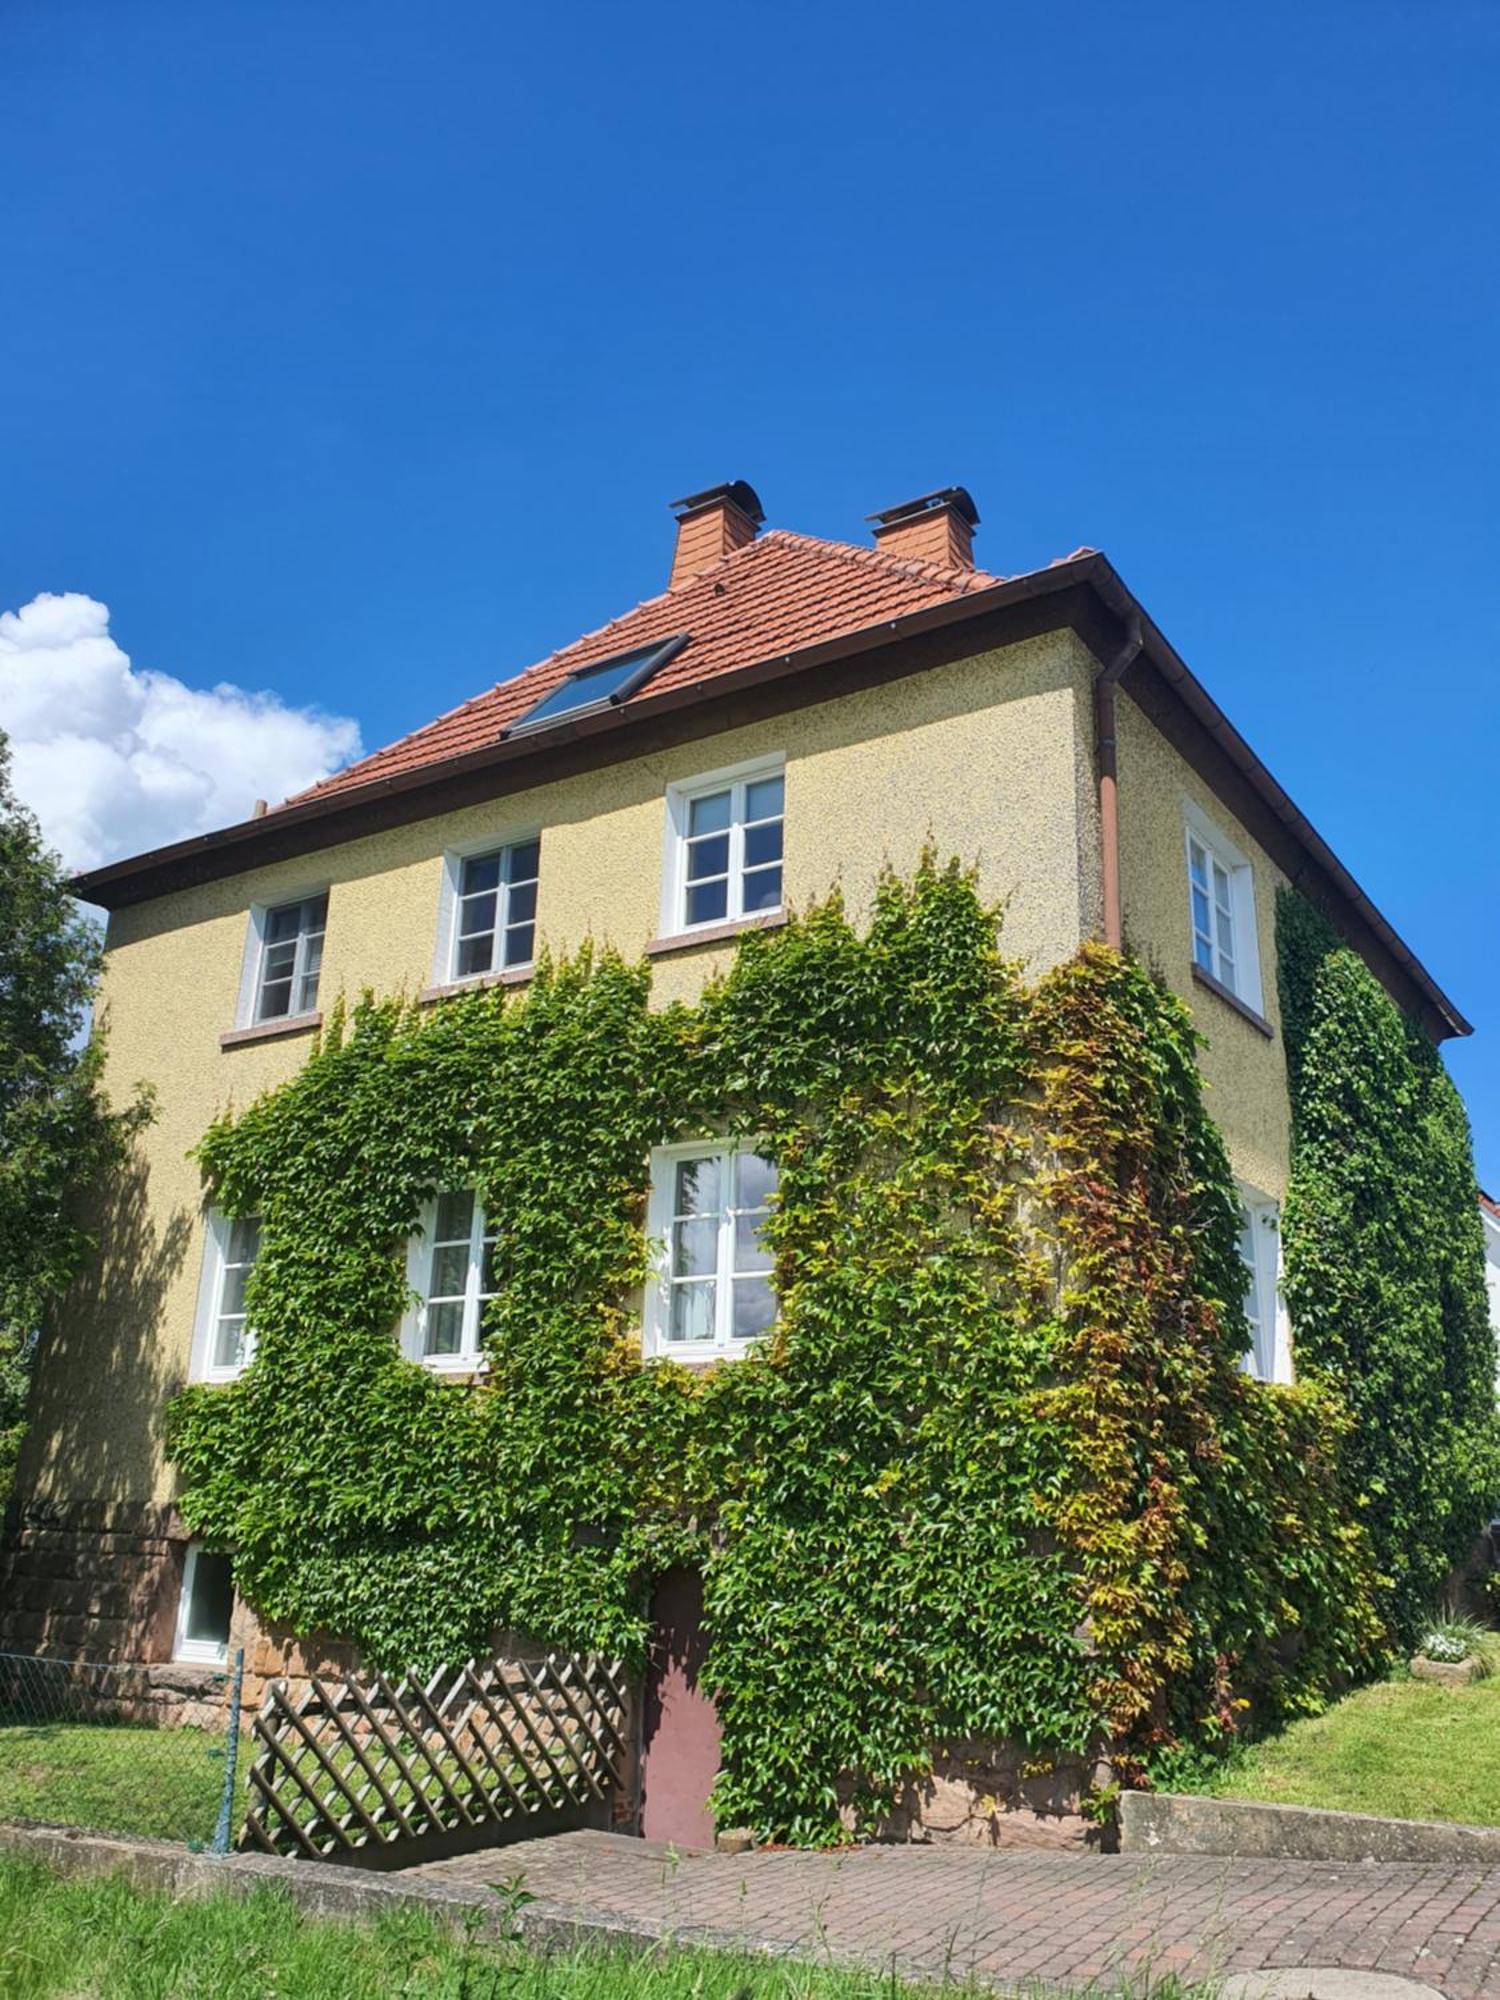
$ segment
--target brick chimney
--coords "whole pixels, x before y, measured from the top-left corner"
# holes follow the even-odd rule
[[[980,522],[976,506],[966,489],[955,486],[933,492],[867,517],[874,525],[874,538],[880,551],[903,559],[917,560],[948,568],[973,568],[972,531]]]
[[[757,494],[746,481],[727,482],[672,502],[677,518],[677,537],[668,589],[679,587],[723,557],[752,541],[765,516]]]

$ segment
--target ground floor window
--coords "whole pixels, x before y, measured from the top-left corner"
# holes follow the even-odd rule
[[[1276,1203],[1242,1187],[1241,1192],[1239,1248],[1246,1273],[1245,1311],[1251,1340],[1243,1362],[1247,1371],[1262,1381],[1291,1380],[1289,1355],[1283,1335],[1279,1287],[1280,1265],[1279,1211]]]
[[[187,1548],[179,1608],[174,1656],[179,1660],[222,1665],[227,1657],[234,1597],[231,1560],[227,1555],[209,1551],[193,1542]]]
[[[646,1337],[647,1351],[688,1360],[717,1358],[744,1352],[749,1342],[771,1330],[777,1315],[771,1276],[773,1260],[765,1241],[765,1228],[777,1184],[776,1165],[752,1149],[727,1142],[700,1142],[661,1149],[652,1157],[650,1233],[659,1250],[648,1301]]]
[[[474,1189],[443,1193],[427,1210],[409,1262],[409,1276],[421,1303],[407,1325],[404,1345],[411,1358],[437,1369],[471,1371],[479,1365],[484,1306],[496,1293],[495,1261],[498,1227],[487,1217]]]

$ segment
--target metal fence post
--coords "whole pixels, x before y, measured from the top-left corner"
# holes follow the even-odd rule
[[[230,1849],[239,1746],[242,1691],[244,1670],[244,1649],[242,1645],[236,1651],[229,1705],[228,1738],[226,1748],[223,1786],[211,1851],[218,1855],[227,1855]]]

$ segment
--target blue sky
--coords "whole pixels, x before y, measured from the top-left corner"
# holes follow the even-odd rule
[[[1474,1111],[1482,1174],[1500,1185],[1500,997],[1496,990],[1497,556],[1500,8],[1493,4],[1075,5],[514,9],[477,2],[9,0],[0,9],[5,305],[0,314],[0,609],[71,591],[109,606],[109,632],[135,663],[199,690],[221,681],[354,718],[372,747],[660,587],[669,557],[671,497],[729,475],[753,480],[774,523],[858,540],[871,509],[954,480],[976,493],[983,563],[1017,571],[1088,541],[1104,548],[1242,730],[1480,1030],[1449,1057]]]

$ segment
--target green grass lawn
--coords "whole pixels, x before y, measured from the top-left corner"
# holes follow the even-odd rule
[[[1296,1722],[1279,1735],[1252,1746],[1201,1787],[1213,1795],[1392,1816],[1480,1824],[1500,1824],[1500,1675],[1456,1689],[1402,1677],[1359,1689],[1318,1717]]]
[[[206,1731],[79,1723],[0,1723],[0,1821],[33,1820],[100,1831],[207,1844],[213,1833],[224,1777],[224,1736]],[[248,1759],[242,1747],[241,1772]]]
[[[642,1957],[581,1950],[540,1958],[517,1945],[485,1944],[443,1930],[422,1912],[393,1912],[378,1921],[347,1924],[303,1917],[280,1891],[264,1890],[247,1899],[175,1900],[133,1889],[125,1879],[61,1879],[30,1863],[0,1860],[0,1991],[10,2000],[273,2000],[367,2000],[377,1995],[396,2000],[917,2000],[940,1989],[902,1986],[888,1974],[851,1972],[766,1958],[669,1949]],[[1210,1989],[1167,1982],[1156,1987],[1150,2000],[1211,2000]],[[977,1988],[951,1984],[941,1990],[947,2000],[978,1999]],[[1107,1988],[1090,1988],[1088,2000],[1110,2000]]]

